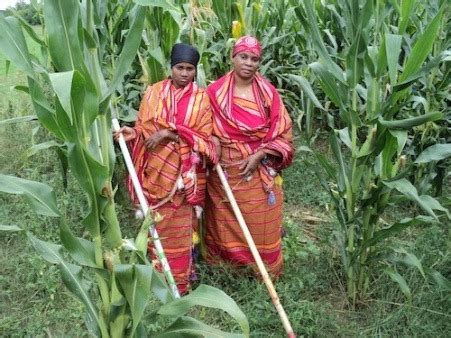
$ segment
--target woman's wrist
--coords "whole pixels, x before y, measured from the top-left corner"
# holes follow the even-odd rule
[[[263,149],[259,149],[261,150],[258,150],[256,154],[258,157],[258,158],[260,161],[265,159],[267,155],[267,154]]]
[[[179,140],[179,134],[174,131],[167,129],[166,130],[166,137],[170,139],[170,141],[174,142],[178,142]]]

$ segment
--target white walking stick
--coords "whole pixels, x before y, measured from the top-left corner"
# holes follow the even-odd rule
[[[289,338],[295,337],[294,333],[288,318],[282,306],[276,291],[263,262],[250,232],[247,226],[229,185],[220,164],[217,164],[215,167],[232,208],[250,249],[270,295],[273,303],[277,311]]]
[[[147,215],[149,208],[147,201],[144,195],[139,181],[131,158],[123,136],[121,133],[119,139],[119,144],[135,191],[144,215]],[[180,298],[180,294],[179,292],[173,276],[171,272],[169,264],[164,252],[162,245],[155,226],[149,228],[149,234],[151,235],[158,257],[163,269],[164,274],[174,297],[176,298]],[[113,130],[117,132],[120,128],[119,121],[115,118],[112,119]]]

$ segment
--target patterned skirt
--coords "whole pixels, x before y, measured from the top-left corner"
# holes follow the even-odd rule
[[[191,277],[194,273],[194,266],[192,257],[194,225],[198,223],[193,211],[193,207],[186,202],[185,193],[178,193],[173,197],[173,202],[169,202],[160,207],[156,210],[164,219],[156,224],[156,228],[159,236],[172,273],[177,284],[180,293],[183,295],[189,290]],[[157,256],[153,244],[151,237],[148,237],[148,254],[150,259],[158,271],[162,271],[160,264],[157,260]]]
[[[245,181],[239,174],[240,170],[236,167],[229,167],[224,170],[229,184],[262,259],[265,264],[269,274],[274,278],[278,277],[283,269],[283,259],[281,247],[283,194],[281,186],[275,185],[273,191],[275,200],[269,201],[269,194],[264,190],[260,177],[255,173],[250,181]],[[231,207],[216,171],[211,171],[208,179],[206,204],[205,208],[206,226],[205,242],[208,249],[207,260],[214,264],[224,260],[236,266],[250,266],[257,270],[254,259]]]

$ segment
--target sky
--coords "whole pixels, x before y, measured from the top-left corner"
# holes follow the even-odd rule
[[[14,6],[18,0],[0,0],[0,10],[5,9],[10,6]],[[29,0],[24,1],[27,2],[29,2]]]

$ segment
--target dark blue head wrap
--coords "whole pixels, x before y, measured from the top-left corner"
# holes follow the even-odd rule
[[[183,43],[178,43],[173,46],[171,53],[171,68],[179,63],[185,62],[191,64],[196,67],[199,61],[200,57],[199,53],[193,46]]]

